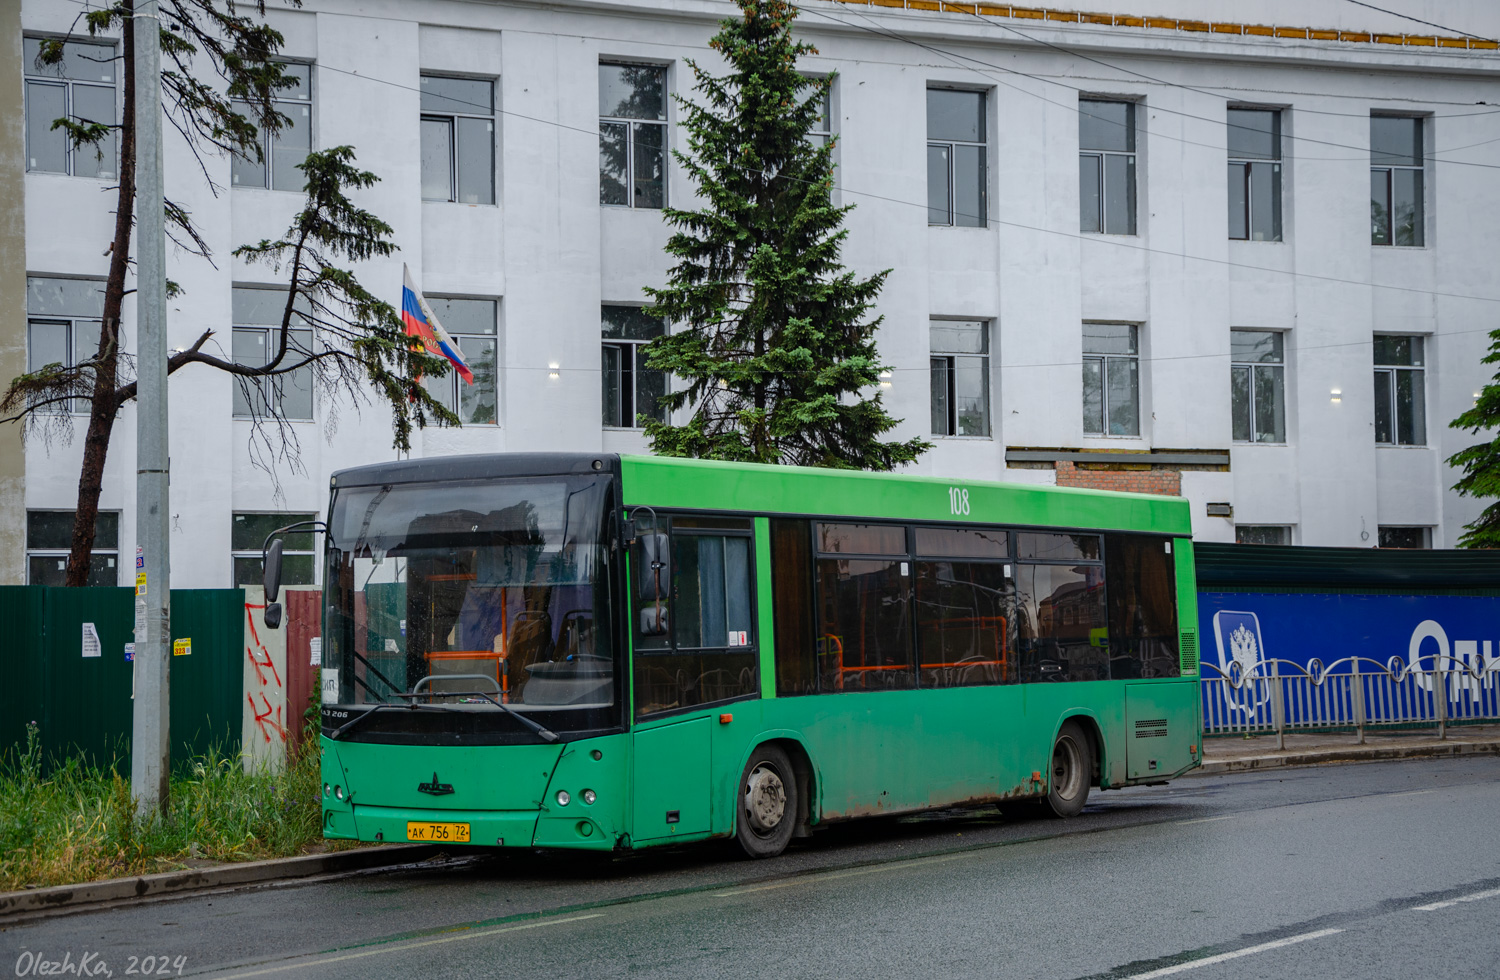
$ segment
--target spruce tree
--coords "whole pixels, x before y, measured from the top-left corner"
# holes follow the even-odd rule
[[[797,9],[785,0],[736,0],[744,16],[724,20],[710,45],[725,58],[731,72],[718,78],[689,60],[703,104],[679,97],[689,138],[689,152],[673,154],[693,180],[705,205],[700,210],[665,209],[665,219],[676,229],[666,248],[676,260],[666,289],[648,289],[656,313],[681,326],[680,331],[654,340],[646,349],[647,364],[688,383],[660,400],[669,411],[691,405],[694,413],[686,425],[643,419],[655,452],[665,455],[887,471],[915,459],[931,445],[918,438],[892,443],[879,438],[900,423],[885,411],[877,387],[882,369],[873,338],[881,319],[868,314],[890,270],[862,279],[842,267],[843,218],[853,207],[833,205],[833,140],[819,147],[807,139],[809,130],[820,117],[833,78],[808,78],[797,71],[797,58],[816,49],[790,36]]]
[[[1465,548],[1500,548],[1500,370],[1494,379],[1483,387],[1473,407],[1451,422],[1450,427],[1469,431],[1476,435],[1488,429],[1493,435],[1489,440],[1469,447],[1451,456],[1447,461],[1450,466],[1463,469],[1465,474],[1453,487],[1460,495],[1494,500],[1475,521],[1467,525],[1457,544]],[[1489,353],[1480,362],[1486,364],[1500,364],[1500,328],[1490,333],[1493,342]]]

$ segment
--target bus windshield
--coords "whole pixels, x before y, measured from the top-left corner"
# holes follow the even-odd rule
[[[383,703],[449,709],[377,713],[360,733],[439,729],[479,735],[521,731],[500,705],[531,716],[554,730],[579,731],[611,726],[616,718],[615,665],[608,619],[608,546],[603,533],[611,483],[608,477],[553,476],[528,479],[389,484],[338,489],[330,511],[323,672],[325,707]]]

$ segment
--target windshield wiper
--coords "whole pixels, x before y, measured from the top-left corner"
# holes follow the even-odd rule
[[[496,706],[520,722],[548,743],[555,743],[561,740],[559,736],[538,723],[485,693],[480,691],[458,692],[430,692],[396,693],[394,697],[411,698],[425,696],[458,697],[478,697]],[[454,706],[433,704],[422,706],[446,710],[459,710]]]

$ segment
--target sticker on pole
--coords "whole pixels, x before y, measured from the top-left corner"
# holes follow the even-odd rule
[[[309,642],[310,652],[310,666],[320,666],[322,661],[321,652],[321,636],[311,637]]]
[[[95,624],[87,622],[82,624],[82,658],[98,658],[102,656],[102,645]]]
[[[335,668],[322,668],[321,673],[321,702],[326,703],[336,703],[339,695],[339,670]]]
[[[184,656],[191,655],[192,651],[191,642],[191,638],[180,638],[173,641],[173,656]]]

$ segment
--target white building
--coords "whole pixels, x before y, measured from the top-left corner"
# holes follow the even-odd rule
[[[934,437],[916,470],[961,479],[1009,479],[1176,491],[1190,499],[1200,540],[1251,538],[1313,545],[1452,544],[1481,505],[1454,496],[1444,459],[1471,440],[1447,427],[1489,376],[1480,362],[1500,308],[1494,261],[1500,241],[1500,51],[1500,6],[1476,0],[1403,2],[1419,22],[1339,0],[1263,0],[1247,25],[1244,5],[1214,0],[1090,0],[1091,14],[919,0],[806,1],[797,30],[819,48],[804,69],[837,75],[830,105],[842,202],[855,204],[845,261],[860,273],[893,269],[881,299],[880,353],[893,369],[884,396],[903,424],[893,435]],[[678,108],[657,91],[692,96],[688,59],[718,64],[706,41],[734,7],[723,0],[496,2],[485,0],[312,0],[270,15],[311,85],[285,107],[296,123],[271,172],[210,160],[216,196],[180,142],[165,150],[168,193],[195,213],[217,265],[169,250],[169,274],[186,292],[170,304],[170,345],[185,345],[212,326],[223,351],[254,357],[257,287],[275,286],[275,275],[229,258],[235,245],[280,234],[302,201],[287,168],[297,146],[350,144],[383,182],[359,199],[394,227],[400,255],[361,267],[362,280],[398,304],[403,260],[429,297],[476,301],[440,307],[490,386],[463,390],[470,426],[418,434],[415,455],[553,449],[638,453],[646,444],[627,420],[648,407],[653,378],[630,369],[630,340],[653,326],[633,310],[668,269],[660,201],[690,204],[694,191],[676,163],[651,180],[656,141],[686,149]],[[6,45],[0,76],[0,256],[23,256],[29,291],[11,261],[0,279],[0,362],[9,378],[25,366],[71,356],[88,332],[89,289],[48,280],[103,278],[113,223],[108,161],[66,160],[34,117],[121,96],[97,63],[72,80],[36,75],[20,39],[66,32],[82,6],[62,0],[23,0],[0,17]],[[236,549],[259,544],[260,525],[322,510],[332,470],[392,456],[387,413],[287,393],[301,453],[297,469],[256,449],[230,377],[194,366],[170,381],[173,584],[230,586]],[[11,425],[0,439],[0,582],[53,574],[76,494],[84,417],[71,444],[19,443]],[[108,559],[134,550],[134,407],[116,425],[100,509],[119,515]],[[600,142],[629,151],[644,177],[628,188],[608,172]]]

